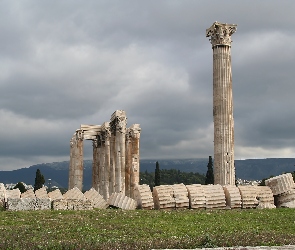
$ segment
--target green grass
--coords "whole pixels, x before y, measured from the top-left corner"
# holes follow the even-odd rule
[[[30,211],[16,212],[0,211],[0,249],[140,249],[163,248],[189,248],[223,246],[247,246],[295,244],[295,210],[291,209],[251,210],[183,210],[165,211],[157,210],[147,211],[143,210],[127,211],[116,209],[109,209],[105,210],[81,211]]]

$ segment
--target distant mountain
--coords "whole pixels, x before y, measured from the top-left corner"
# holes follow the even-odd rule
[[[34,184],[36,171],[39,168],[46,180],[51,179],[51,186],[55,185],[61,188],[67,188],[68,184],[68,173],[69,161],[62,162],[46,163],[34,165],[30,167],[11,171],[0,171],[0,183],[16,183],[20,181],[33,185]],[[267,178],[271,175],[278,175],[287,172],[291,172],[295,171],[295,158],[269,158],[267,159],[259,159],[237,160],[235,161],[236,173],[236,177],[238,178],[250,180],[260,180],[264,178]],[[197,172],[201,174],[206,174],[208,159],[176,159],[174,160],[158,160],[161,169],[176,169],[185,172]],[[84,160],[84,189],[87,190],[91,188],[92,164],[92,160]],[[157,160],[140,160],[140,172],[154,172]]]

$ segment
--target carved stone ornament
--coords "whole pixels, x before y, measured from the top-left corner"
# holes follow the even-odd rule
[[[212,26],[210,28],[206,29],[206,37],[210,37],[210,39],[209,39],[212,45],[212,48],[219,45],[223,45],[231,46],[231,35],[236,32],[237,28],[237,25],[235,24],[228,24],[224,23],[214,22]]]
[[[83,130],[79,130],[81,129],[77,130],[76,131],[76,140],[83,140],[84,136],[83,135]]]

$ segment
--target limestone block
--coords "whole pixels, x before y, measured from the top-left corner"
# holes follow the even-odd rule
[[[53,210],[68,210],[68,205],[67,200],[61,199],[56,199],[52,201],[52,206]]]
[[[3,183],[0,183],[0,206],[3,207],[5,206],[6,198],[6,191],[5,187]]]
[[[41,188],[35,191],[35,196],[38,198],[49,198],[47,192],[46,188],[44,187]]]
[[[271,188],[267,186],[256,186],[257,198],[259,204],[265,203],[269,203],[274,205],[274,198]]]
[[[93,208],[96,208],[105,209],[109,206],[108,204],[100,194],[93,188],[89,189],[91,190],[85,192],[84,195],[85,199],[91,201]]]
[[[226,200],[226,206],[231,208],[232,209],[237,208],[241,208],[241,195],[239,189],[234,185],[227,185],[223,186],[224,191]]]
[[[161,186],[157,186],[153,187],[153,192],[154,208],[157,209],[174,209],[176,205],[175,203],[175,199],[173,196],[173,190],[171,186],[172,185],[159,185]]]
[[[182,183],[180,184],[176,184],[172,185],[173,195],[173,196],[175,200],[175,207],[178,208],[189,208],[189,203],[188,192],[186,186]]]
[[[51,199],[47,197],[48,198],[36,198],[35,210],[50,210],[51,208]]]
[[[273,204],[271,203],[270,203],[259,203],[257,207],[255,208],[260,209],[272,209],[277,207]]]
[[[83,193],[76,187],[73,188],[69,190],[63,195],[63,199],[70,200],[70,199],[77,200],[86,200]]]
[[[224,191],[221,185],[217,184],[218,185],[203,185],[204,190],[206,199],[206,209],[214,209],[216,208],[221,209],[225,209],[226,207],[226,201]]]
[[[25,192],[21,194],[21,198],[34,198],[35,200],[36,197],[34,192],[33,189],[30,189]]]
[[[108,203],[113,206],[126,210],[135,210],[137,204],[135,200],[129,197],[128,197],[121,193],[113,193],[109,198]]]
[[[186,185],[186,187],[188,191],[188,195],[190,204],[190,208],[193,209],[205,208],[206,206],[206,199],[204,190],[202,185],[200,184],[194,184],[190,185]]]
[[[93,206],[90,200],[87,200],[83,201],[85,200],[74,199],[71,199],[67,200],[68,211],[69,210],[92,210],[93,208]]]
[[[145,184],[141,185],[136,185],[134,191],[134,195],[135,199],[137,202],[137,208],[142,209],[153,209],[154,207],[153,197],[149,185]]]
[[[57,200],[62,200],[63,198],[63,196],[59,189],[57,189],[48,193],[48,196],[52,201]]]
[[[17,187],[16,189],[8,190],[6,190],[6,197],[7,199],[10,198],[16,199],[21,197],[21,193],[19,189]]]
[[[276,195],[287,192],[289,190],[295,188],[295,186],[292,175],[291,173],[287,173],[285,174],[279,175],[266,180],[265,183],[266,185],[270,187],[274,195]]]
[[[280,204],[280,206],[278,207],[287,208],[295,208],[295,200],[294,200]]]
[[[257,193],[256,186],[253,186],[247,185],[245,186],[238,186],[239,191],[240,191],[242,203],[242,208],[256,208],[259,202],[258,203],[257,197]]]
[[[295,201],[295,189],[291,189],[287,191],[278,195],[276,195],[276,203],[278,207],[281,207],[282,205],[283,204]]]
[[[34,198],[8,198],[7,201],[7,210],[12,211],[22,211],[31,210],[35,210],[36,199]]]

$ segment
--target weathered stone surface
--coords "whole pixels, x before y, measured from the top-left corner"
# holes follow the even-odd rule
[[[229,185],[235,185],[234,151],[234,130],[233,109],[232,86],[231,55],[231,36],[236,30],[236,25],[232,24],[226,24],[215,22],[211,27],[206,30],[206,37],[210,37],[213,51],[213,105],[214,127],[214,184]]]
[[[87,200],[91,201],[93,208],[95,208],[106,209],[109,205],[99,193],[93,188],[89,189],[91,190],[85,192],[84,195],[84,196]]]
[[[142,209],[153,209],[154,207],[154,203],[152,193],[150,189],[149,185],[145,184],[141,185],[137,185],[134,190],[134,198],[137,202],[137,208]]]
[[[63,195],[63,199],[68,200],[72,200],[70,199],[77,200],[85,200],[84,194],[81,192],[79,188],[75,187],[69,190]]]
[[[19,189],[17,187],[16,189],[8,190],[6,190],[6,197],[7,199],[10,198],[16,199],[21,197],[21,193]]]
[[[295,200],[294,200],[280,204],[280,206],[278,207],[287,208],[295,208]]]
[[[59,200],[63,199],[63,196],[59,189],[57,189],[48,193],[48,197],[53,201],[55,200]]]
[[[34,192],[33,189],[30,189],[25,192],[21,194],[21,198],[34,198],[35,200],[36,197]]]
[[[7,201],[7,210],[14,211],[22,211],[31,210],[35,210],[36,202],[36,198],[8,198]]]
[[[248,185],[246,186],[238,186],[239,191],[240,191],[242,203],[242,208],[256,208],[259,202],[258,203],[257,196],[257,191],[256,186],[252,186]]]
[[[176,184],[172,185],[173,195],[174,200],[175,198],[175,208],[189,208],[189,203],[188,192],[186,186],[182,183],[180,184]]]
[[[292,175],[291,173],[288,173],[277,176],[276,176],[266,180],[265,183],[266,185],[270,187],[274,195],[278,195],[286,192],[290,190],[295,188],[295,186]]]
[[[285,192],[275,196],[276,198],[276,203],[277,207],[282,207],[282,204],[284,204],[295,201],[295,189],[291,189]]]
[[[136,209],[136,205],[137,205],[136,201],[133,199],[128,197],[121,193],[113,193],[109,198],[108,202],[109,204],[109,205],[113,206],[126,210],[132,210]]]
[[[56,199],[52,201],[52,209],[55,210],[68,210],[68,205],[67,200],[61,199]]]
[[[47,192],[46,188],[44,187],[41,188],[35,191],[35,194],[36,198],[40,198],[40,199],[44,198],[42,199],[49,198]]]
[[[205,194],[206,200],[206,209],[214,209],[219,208],[217,209],[222,209],[226,208],[226,204],[225,195],[223,189],[221,185],[217,184],[218,185],[205,185],[203,186]]]
[[[161,186],[157,186],[153,187],[153,192],[154,208],[157,209],[174,209],[176,205],[175,203],[175,199],[173,197],[173,190],[171,186],[172,185],[159,185]]]
[[[80,200],[70,199],[68,200],[67,201],[67,209],[70,210],[92,210],[93,208],[92,202],[89,200]]]
[[[51,208],[51,199],[47,197],[48,198],[36,198],[35,210],[50,210]]]
[[[256,186],[257,198],[257,199],[259,203],[257,207],[258,208],[273,208],[277,207],[274,205],[274,198],[271,188],[267,186]]]
[[[206,206],[206,200],[205,193],[203,187],[203,185],[199,184],[193,184],[191,185],[186,185],[186,187],[188,191],[188,195],[190,204],[190,208],[193,209],[205,208]]]
[[[5,187],[3,183],[0,183],[0,206],[3,207],[5,206],[6,198],[6,191]]]
[[[223,186],[224,191],[226,200],[226,206],[231,208],[232,209],[237,208],[241,208],[241,195],[239,189],[234,185],[227,185]]]

